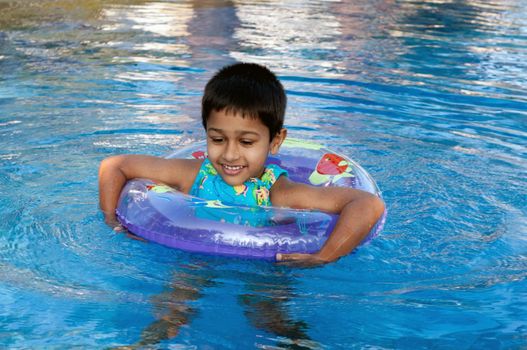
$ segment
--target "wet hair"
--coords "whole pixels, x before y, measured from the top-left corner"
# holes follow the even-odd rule
[[[283,86],[275,75],[266,67],[251,63],[237,63],[221,68],[210,80],[205,87],[202,103],[202,124],[207,129],[207,122],[211,112],[224,110],[229,113],[237,113],[243,117],[258,118],[270,131],[270,141],[279,133],[283,126],[285,112],[287,100]]]

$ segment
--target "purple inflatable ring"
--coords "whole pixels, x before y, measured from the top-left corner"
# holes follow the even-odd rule
[[[205,200],[182,193],[170,187],[144,179],[135,179],[128,182],[122,191],[116,212],[119,222],[132,233],[147,240],[171,247],[188,251],[231,256],[266,259],[274,259],[277,253],[289,253],[293,252],[312,253],[320,249],[335,225],[338,216],[319,211],[290,209],[274,207],[255,207],[233,206],[216,201]],[[380,191],[372,178],[365,170],[352,160],[315,144],[293,139],[287,139],[282,146],[278,156],[269,156],[268,163],[277,164],[288,171],[291,180],[319,186],[342,186],[360,189],[381,197]],[[180,149],[166,158],[200,158],[205,156],[206,142],[199,142]],[[386,216],[385,212],[362,243],[369,241],[379,233],[383,226]]]

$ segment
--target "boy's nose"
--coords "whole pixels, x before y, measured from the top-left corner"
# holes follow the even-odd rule
[[[229,142],[226,147],[223,157],[226,161],[234,161],[238,159],[239,157],[239,151],[237,146],[235,142]]]

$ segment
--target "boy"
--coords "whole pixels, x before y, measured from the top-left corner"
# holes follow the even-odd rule
[[[282,85],[273,73],[266,68],[256,64],[238,63],[223,68],[207,83],[202,101],[202,122],[206,131],[208,156],[205,160],[191,159],[168,159],[150,156],[124,155],[107,158],[101,164],[99,174],[100,206],[108,224],[119,229],[115,216],[115,211],[120,193],[127,180],[135,178],[148,178],[176,188],[181,192],[212,200],[229,198],[228,204],[259,205],[269,205],[299,209],[314,209],[339,214],[339,219],[333,231],[319,252],[312,254],[277,254],[277,261],[296,262],[306,265],[314,265],[334,261],[350,252],[360,243],[384,212],[384,203],[376,196],[356,189],[337,187],[316,187],[294,182],[288,179],[286,171],[275,165],[265,167],[268,155],[277,153],[287,134],[283,126],[286,104],[286,96]],[[241,185],[254,195],[236,196]]]

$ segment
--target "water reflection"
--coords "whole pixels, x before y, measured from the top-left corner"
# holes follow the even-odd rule
[[[180,37],[189,35],[186,24],[193,16],[193,10],[191,5],[186,3],[176,3],[148,2],[140,6],[117,7],[105,8],[102,12],[101,16],[112,23],[103,25],[101,29],[110,31],[123,29],[130,30],[128,29],[137,30],[143,32],[149,32],[153,34],[168,37]]]
[[[312,2],[306,6],[300,2],[292,1],[288,2],[276,2],[271,10],[265,3],[240,3],[238,7],[238,15],[241,22],[233,37],[239,41],[240,50],[230,54],[239,61],[249,60],[276,66],[285,66],[294,71],[302,71],[314,64],[308,61],[315,60],[319,64],[329,69],[337,67],[340,62],[331,58],[330,53],[337,49],[334,39],[341,34],[339,22],[329,10],[329,3],[325,2],[318,3]],[[284,57],[288,58],[286,62],[282,61]],[[266,52],[264,59],[261,53]],[[316,50],[312,50],[315,45]]]
[[[451,347],[468,338],[475,342],[466,346],[486,347],[474,337],[476,333],[502,340],[501,347],[521,346],[514,334],[526,333],[521,298],[510,298],[525,287],[525,239],[525,131],[527,18],[522,1],[445,0],[421,1],[360,0],[356,1],[210,1],[60,0],[28,1],[0,1],[0,75],[1,211],[4,246],[0,290],[10,333],[0,340],[0,347],[45,347],[58,342],[67,347],[103,348],[108,345],[138,342],[146,347],[172,337],[201,346],[215,342],[199,333],[212,334],[219,343],[229,339],[208,322],[207,295],[235,295],[241,320],[226,318],[227,326],[258,332],[256,341],[276,345],[268,336],[290,346],[316,347],[309,338],[310,334],[331,347],[355,338],[366,347],[393,347],[402,331],[429,341],[414,347]],[[172,265],[157,262],[142,246],[132,253],[98,226],[86,228],[81,215],[67,211],[82,201],[82,213],[96,213],[95,170],[100,159],[110,154],[130,152],[160,154],[201,137],[199,102],[203,86],[217,67],[241,59],[266,63],[283,77],[290,99],[287,122],[296,137],[333,144],[358,158],[379,180],[392,212],[387,230],[370,248],[327,270],[311,284],[278,270],[255,273],[252,267],[236,274],[223,265],[174,267],[174,276],[165,277]],[[157,271],[160,280],[173,278],[164,291],[150,301],[155,320],[141,332],[132,332],[117,321],[130,301],[143,307],[150,292],[117,282],[124,273],[142,285],[150,283],[140,271]],[[393,315],[393,300],[362,298],[354,282],[364,287],[364,295],[375,295],[381,290],[411,290],[415,285],[422,292],[418,297],[401,294],[396,301],[401,308]],[[68,241],[54,240],[55,221],[79,222],[68,234]],[[312,320],[314,315],[327,315],[334,323],[352,325],[345,329]],[[82,304],[73,321],[66,318],[73,299]],[[29,328],[36,328],[43,319],[52,325],[63,324],[68,331],[49,325],[27,334]],[[148,311],[138,306],[132,326],[137,326]],[[421,321],[438,314],[448,316],[433,326]],[[102,270],[107,276],[84,285],[84,275],[98,275]],[[473,321],[472,331],[456,330],[456,325]],[[56,221],[38,213],[51,211],[61,214]],[[461,308],[445,307],[445,300],[455,300]],[[341,302],[331,302],[335,295],[346,295]],[[491,324],[492,329],[477,323],[480,318]],[[300,300],[305,293],[314,296],[312,301]],[[444,338],[431,344],[436,334],[446,334]],[[20,207],[24,217],[11,215]],[[467,309],[477,312],[466,320]],[[101,310],[100,316],[84,311]]]
[[[144,1],[82,1],[73,6],[68,1],[11,2],[0,16],[0,28],[10,28],[55,25],[54,37],[41,34],[42,51],[41,58],[59,56],[63,59],[78,54],[100,60],[110,60],[113,64],[144,63],[143,69],[121,72],[119,77],[133,80],[178,80],[182,72],[171,72],[158,67],[199,67],[214,70],[223,65],[237,60],[254,61],[266,64],[275,70],[309,74],[316,70],[320,75],[339,76],[352,66],[357,66],[376,50],[382,53],[379,57],[375,54],[373,59],[382,59],[382,55],[391,55],[396,50],[387,42],[372,46],[365,40],[378,35],[394,20],[395,7],[391,1],[377,1],[371,4],[362,2],[350,4],[343,2],[272,2],[272,7],[267,3],[244,1],[190,1],[168,2]],[[66,41],[61,43],[56,36],[57,29]],[[366,9],[372,15],[362,18]],[[25,51],[30,55],[36,54],[32,51]],[[383,13],[380,18],[375,12]],[[142,78],[143,73],[151,74]]]

